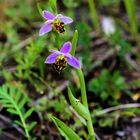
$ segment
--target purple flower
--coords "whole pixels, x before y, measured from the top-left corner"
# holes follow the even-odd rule
[[[54,66],[56,70],[56,71],[61,72],[67,65],[68,64],[78,69],[80,69],[81,68],[80,63],[77,59],[77,58],[71,55],[70,52],[72,47],[71,42],[67,42],[65,43],[64,43],[61,49],[59,50],[61,51],[53,50],[52,49],[52,54],[49,55],[46,59],[45,63],[48,64],[54,64]]]
[[[59,33],[63,33],[65,32],[65,28],[64,26],[73,22],[73,21],[70,17],[64,16],[60,14],[59,14],[55,16],[51,13],[48,11],[44,10],[42,13],[43,17],[47,20],[46,21],[41,28],[39,32],[40,37],[41,36],[48,32],[51,32],[49,31],[53,30]]]

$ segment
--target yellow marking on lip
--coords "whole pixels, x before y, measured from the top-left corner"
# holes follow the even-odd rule
[[[60,19],[55,19],[52,24],[52,26],[53,30],[59,33],[60,33],[64,34],[65,30],[65,28],[64,23],[59,20]]]
[[[67,65],[67,58],[63,55],[59,55],[56,59],[55,64],[54,62],[54,67],[57,72],[60,72],[64,70]]]

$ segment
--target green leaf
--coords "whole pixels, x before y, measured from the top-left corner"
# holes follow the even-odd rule
[[[7,111],[13,114],[18,115],[17,111],[13,109],[9,108],[8,107]]]
[[[22,94],[18,88],[18,90],[16,94],[15,101],[18,102]]]
[[[108,127],[106,126],[111,127],[113,125],[114,119],[112,118],[108,118],[100,120],[99,121],[99,125],[103,127]]]
[[[6,104],[10,104],[11,102],[10,101],[6,99],[1,96],[0,97],[1,101],[2,99],[3,105]]]
[[[11,104],[9,103],[5,103],[4,101],[3,107],[6,108],[13,108],[15,107]]]
[[[34,127],[37,123],[38,122],[32,122],[27,128],[28,132],[30,132]]]
[[[75,50],[77,45],[78,37],[78,32],[79,31],[75,30],[72,41],[72,46],[71,55],[74,55],[75,54]]]
[[[6,85],[7,84],[3,85],[1,89],[1,93],[0,94],[3,94],[8,92],[8,90]]]
[[[43,10],[41,8],[39,3],[37,3],[37,8],[41,16],[42,16],[42,12]]]
[[[136,117],[136,114],[134,112],[128,111],[124,111],[120,114],[126,117]]]
[[[51,118],[57,127],[58,129],[64,137],[68,140],[82,140],[73,130],[60,120],[57,118],[52,116]]]
[[[15,123],[20,126],[23,127],[23,125],[20,121],[16,120],[15,119]]]
[[[87,120],[88,120],[90,119],[90,115],[88,110],[84,105],[80,103],[80,101],[75,98],[72,93],[69,87],[68,89],[68,95],[70,102],[78,114]]]
[[[27,96],[23,96],[22,100],[19,102],[18,106],[21,110],[23,107],[26,103],[28,99],[28,97]]]
[[[10,86],[7,84],[6,84],[1,87],[0,88],[0,103],[1,101],[6,109],[7,107],[7,111],[11,113],[11,114],[18,115],[20,120],[20,122],[18,121],[16,121],[16,123],[24,128],[25,132],[27,138],[29,139],[30,137],[29,133],[27,129],[26,121],[25,121],[23,113],[25,112],[22,111],[23,109],[26,102],[27,104],[28,96],[22,95],[22,93],[20,89],[20,87],[16,88],[14,86],[10,85]],[[25,117],[29,117],[27,116],[29,115],[31,111],[27,112],[27,113]],[[18,101],[20,97],[21,94],[23,98],[20,99],[20,102]],[[16,94],[18,97],[16,98]],[[33,123],[31,126],[32,128]],[[15,97],[16,99],[15,101]]]
[[[13,85],[10,85],[9,92],[11,97],[13,97],[13,96],[15,92],[15,87],[14,89]]]
[[[49,4],[54,14],[55,12],[57,15],[57,0],[49,0]]]
[[[97,12],[96,7],[94,0],[88,0],[89,6],[89,10],[92,20],[92,22],[95,28],[98,29],[100,28],[99,17]]]
[[[25,112],[24,116],[23,116],[25,120],[31,115],[34,110],[34,108],[33,108],[29,109],[29,110]]]
[[[67,8],[74,8],[80,5],[81,0],[64,0],[62,1]]]
[[[136,6],[136,0],[124,0],[124,3],[127,13],[130,25],[131,32],[135,37],[138,33],[138,23],[136,15],[136,10],[137,12],[136,8],[137,4]]]

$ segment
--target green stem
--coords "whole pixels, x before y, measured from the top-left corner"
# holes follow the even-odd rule
[[[77,73],[80,79],[80,85],[82,98],[82,102],[84,106],[88,108],[87,98],[86,94],[86,90],[84,78],[83,73],[81,69],[79,69],[78,68]]]
[[[92,123],[91,117],[89,118],[91,119],[87,121],[87,126],[89,134],[89,140],[96,140],[95,137],[94,129]]]
[[[79,77],[80,83],[81,92],[82,100],[83,105],[87,108],[90,113],[88,106],[87,97],[85,83],[84,77],[83,73],[81,69],[79,69],[78,71],[77,69],[77,73]],[[87,120],[87,126],[90,139],[91,140],[95,140],[95,137],[94,128],[93,128],[91,116],[89,118],[91,119]]]
[[[27,128],[25,121],[21,112],[17,106],[19,106],[13,101],[14,100],[8,97],[10,96],[6,96],[11,102],[14,106],[16,110],[19,115],[21,121],[23,125],[23,129],[24,128],[27,139],[30,140],[30,136],[28,131]]]
[[[135,5],[136,1],[134,0],[124,0],[125,5],[128,17],[130,25],[131,31],[131,32],[133,35],[137,35],[138,33],[138,28],[136,14],[136,3]]]
[[[94,27],[98,29],[99,27],[100,26],[98,17],[97,12],[95,7],[95,3],[94,0],[88,0],[90,11],[91,16]]]
[[[77,69],[77,73],[79,77],[80,83],[81,92],[82,102],[83,104],[87,109],[89,113],[88,114],[90,115],[90,113],[88,106],[87,98],[86,89],[84,77],[83,73],[81,69]],[[88,117],[90,118],[87,120],[87,126],[90,139],[91,140],[95,140],[95,137],[94,128],[93,128],[91,116]],[[77,45],[78,37],[78,32],[79,31],[75,30],[74,35],[72,41],[72,48],[71,55],[74,55],[75,54],[75,50]]]
[[[24,119],[19,109],[17,107],[17,112],[18,112],[22,123],[26,134],[27,139],[30,140],[30,136],[28,132],[26,124]]]
[[[61,45],[60,36],[58,33],[54,33],[56,34],[55,38],[56,36],[55,40],[57,43],[59,51],[61,49]]]

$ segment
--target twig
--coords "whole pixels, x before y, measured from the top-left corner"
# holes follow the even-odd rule
[[[73,112],[76,117],[86,126],[86,122],[84,118],[83,118],[76,112],[72,106],[71,106],[68,108],[72,111],[70,112]]]
[[[12,123],[12,122],[9,118],[4,116],[0,114],[0,119],[4,121],[6,123],[11,125]],[[25,133],[24,132],[18,125],[15,124],[11,126],[13,127],[20,133],[25,137]]]
[[[96,132],[95,134],[96,140],[101,140],[97,134]]]
[[[12,51],[13,52],[15,52],[20,49],[28,45],[35,37],[35,35],[33,35],[31,36],[26,39],[22,41],[18,44],[16,46]]]
[[[125,58],[128,64],[129,63],[136,71],[140,71],[140,68],[138,64],[137,66],[137,63],[133,60],[131,58],[129,53],[128,56],[127,54]]]
[[[15,137],[15,136],[11,134],[6,132],[1,132],[6,136],[8,137],[12,140],[19,140],[19,137]]]
[[[95,116],[99,116],[113,111],[124,109],[131,108],[135,108],[139,107],[140,109],[140,103],[132,103],[128,104],[125,104],[112,107],[102,110],[96,113]]]
[[[93,70],[94,69],[100,65],[102,61],[106,60],[107,59],[112,56],[115,52],[115,50],[113,49],[111,49],[105,53],[103,57],[103,55],[99,55],[98,54],[99,58],[98,57],[96,62],[95,60],[95,63],[92,65],[91,70],[92,72]],[[93,57],[92,59],[94,59]],[[94,57],[95,57],[95,56],[94,55]]]
[[[69,81],[64,81],[64,83],[58,86],[57,86],[55,90],[50,90],[48,94],[43,96],[35,101],[34,100],[33,105],[35,105],[39,103],[40,101],[41,100],[45,98],[46,99],[47,97],[48,100],[53,98],[54,97],[54,93],[58,93],[62,92],[69,84]],[[59,94],[57,94],[57,95],[58,95]]]

